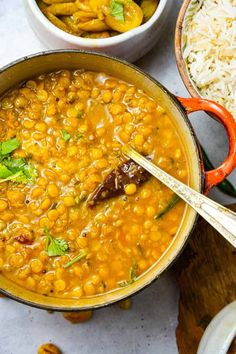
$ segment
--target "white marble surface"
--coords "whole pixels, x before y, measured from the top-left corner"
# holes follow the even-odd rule
[[[178,290],[170,270],[163,277],[150,287],[142,292],[135,298],[132,310],[124,312],[115,306],[97,311],[92,321],[81,325],[72,325],[63,319],[60,314],[48,314],[47,312],[30,308],[7,299],[0,299],[0,354],[35,354],[38,346],[44,342],[52,341],[59,345],[65,354],[125,354],[176,354],[177,350],[175,342],[175,329],[177,322],[177,312]],[[26,21],[23,4],[24,0],[0,0],[0,67],[20,57],[47,49],[39,42]],[[168,21],[167,28],[162,38],[152,51],[136,64],[141,67],[163,83],[170,91],[181,96],[188,96],[187,92],[182,83],[175,64],[173,42],[173,35],[176,18],[181,2],[180,0],[174,0],[174,5]],[[222,127],[203,113],[193,115],[191,119],[198,136],[215,165],[222,161],[227,152],[227,139]],[[235,202],[235,199],[229,198],[215,189],[210,195],[216,200],[225,204]],[[236,172],[230,176],[231,181],[236,181]]]

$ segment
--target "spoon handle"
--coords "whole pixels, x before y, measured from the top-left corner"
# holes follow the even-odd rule
[[[176,193],[182,199],[186,202],[194,209],[205,219],[229,242],[236,248],[236,213],[235,213],[194,190],[170,175],[155,165],[130,147],[128,146],[124,146],[123,149],[124,154],[133,160],[140,165],[145,169],[151,174]]]

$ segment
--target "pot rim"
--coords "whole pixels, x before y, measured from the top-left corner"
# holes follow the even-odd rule
[[[0,293],[16,301],[29,306],[45,310],[51,310],[61,312],[74,312],[97,309],[108,306],[137,294],[149,286],[163,274],[173,263],[183,250],[189,237],[195,228],[198,217],[198,213],[194,212],[195,214],[192,218],[191,224],[187,227],[188,229],[184,236],[180,246],[174,250],[166,265],[159,270],[156,274],[143,285],[137,286],[138,281],[124,288],[125,290],[130,289],[126,293],[119,296],[111,296],[122,289],[114,290],[104,294],[95,296],[98,298],[104,296],[107,294],[111,295],[110,299],[94,305],[78,306],[59,306],[43,304],[32,300],[25,299],[19,295],[15,295],[4,289],[0,288]],[[193,144],[197,159],[199,175],[199,191],[203,194],[205,175],[203,168],[203,164],[197,137],[184,108],[179,101],[176,96],[167,89],[158,81],[150,75],[133,64],[129,63],[122,59],[109,55],[89,51],[74,49],[60,49],[58,50],[53,50],[43,51],[33,54],[25,56],[10,63],[4,66],[0,70],[0,75],[7,70],[21,63],[26,62],[38,57],[43,57],[49,55],[65,54],[72,53],[83,54],[98,57],[103,57],[109,60],[115,61],[129,67],[148,79],[155,85],[159,87],[170,99],[170,100],[180,113],[189,131]],[[165,255],[172,243],[176,239],[176,235],[163,254],[147,271],[148,273],[153,266],[154,268]],[[23,291],[27,291],[25,289],[19,286]],[[51,298],[54,299],[60,300],[60,298]],[[62,300],[66,300],[63,297]]]

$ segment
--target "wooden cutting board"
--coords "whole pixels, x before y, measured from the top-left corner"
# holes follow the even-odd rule
[[[180,290],[179,311],[178,324],[176,332],[177,344],[180,354],[196,354],[200,340],[207,326],[213,317],[225,306],[236,299],[236,250],[205,221],[201,219],[191,237],[189,242],[182,255],[175,265],[175,269]],[[231,347],[230,353],[236,353],[236,342]],[[236,204],[229,206],[232,210],[236,211]]]

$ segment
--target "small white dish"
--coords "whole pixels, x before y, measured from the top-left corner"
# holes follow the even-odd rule
[[[173,0],[160,0],[157,9],[149,21],[142,25],[125,33],[120,34],[116,36],[108,38],[96,39],[82,38],[65,32],[54,25],[46,18],[39,8],[35,0],[25,0],[27,17],[32,28],[41,41],[46,45],[48,49],[75,49],[90,50],[98,52],[101,52],[122,58],[132,62],[137,60],[148,52],[152,48],[159,38],[162,32],[163,27],[167,22],[167,17]]]
[[[202,338],[198,349],[197,354],[227,354],[229,348],[232,342],[236,335],[236,301],[234,301],[221,310],[213,319],[208,326]]]

